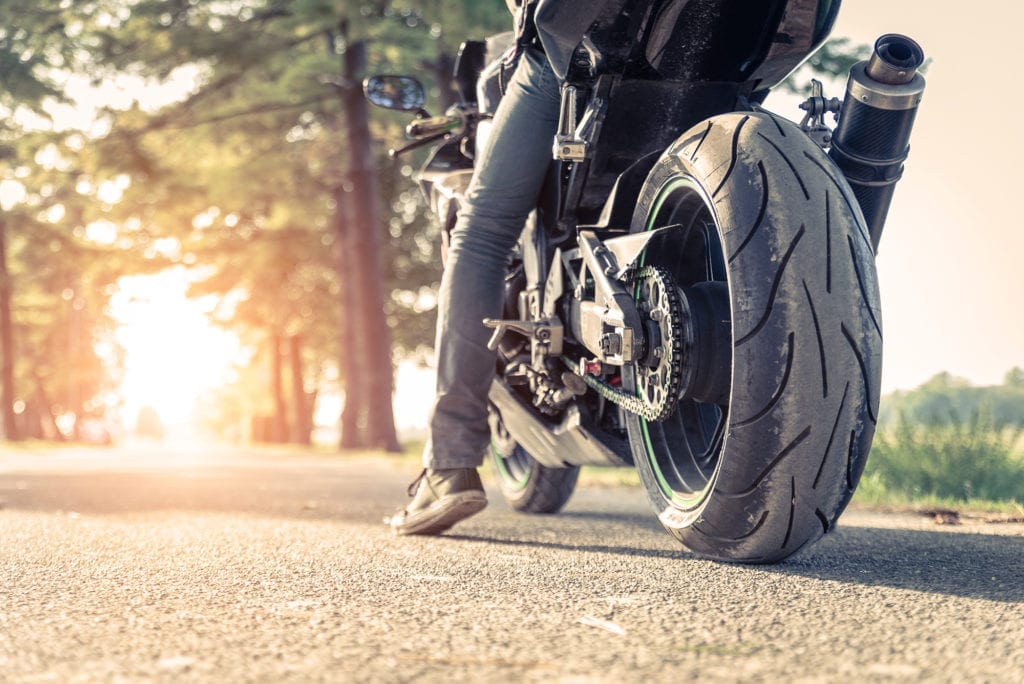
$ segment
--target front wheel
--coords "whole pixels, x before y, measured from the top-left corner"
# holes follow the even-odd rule
[[[880,311],[873,253],[860,209],[843,177],[825,154],[791,123],[757,111],[716,116],[687,131],[657,162],[641,192],[630,228],[633,233],[674,225],[664,243],[644,254],[644,266],[655,267],[679,289],[680,323],[680,400],[671,416],[661,422],[630,416],[627,429],[641,480],[662,524],[690,550],[716,559],[769,563],[785,558],[832,529],[854,492],[869,450],[877,415],[881,361]],[[623,385],[640,394],[647,379],[642,369],[626,369]],[[658,307],[643,300],[646,290],[636,288],[641,313]],[[655,317],[664,330],[664,311]]]
[[[509,435],[497,415],[492,415],[490,455],[498,483],[504,499],[516,512],[546,514],[559,512],[568,501],[574,491],[579,472],[579,467],[554,468],[541,465]]]

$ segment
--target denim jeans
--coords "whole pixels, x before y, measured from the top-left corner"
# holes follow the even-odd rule
[[[542,50],[530,47],[523,56],[495,113],[491,133],[481,154],[451,238],[449,252],[439,294],[435,349],[437,357],[437,386],[429,424],[430,434],[423,458],[424,466],[432,469],[474,467],[480,466],[489,443],[487,416],[487,396],[495,371],[496,353],[486,348],[492,331],[481,323],[484,318],[502,318],[506,266],[529,214],[535,207],[550,160],[559,115],[560,84]]]

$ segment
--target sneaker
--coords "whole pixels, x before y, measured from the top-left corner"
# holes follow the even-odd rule
[[[486,507],[487,501],[479,475],[475,468],[426,470],[409,486],[409,495],[414,499],[407,507],[385,521],[397,535],[436,535],[448,529],[456,523],[481,511]]]

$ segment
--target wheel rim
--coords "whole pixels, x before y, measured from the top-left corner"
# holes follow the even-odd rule
[[[664,499],[678,508],[691,509],[701,504],[712,487],[723,450],[729,413],[727,400],[719,404],[684,398],[679,403],[675,412],[664,421],[652,422],[638,417],[647,462]],[[683,232],[685,243],[678,245],[678,251],[666,257],[667,250],[660,250],[658,256],[642,256],[644,263],[668,267],[681,289],[709,283],[727,284],[727,270],[722,242],[711,204],[701,187],[690,176],[672,178],[658,191],[645,227],[647,231],[670,225],[682,225],[691,229]],[[675,257],[685,252],[685,260]],[[731,351],[731,338],[727,347]],[[727,362],[731,369],[731,356]]]
[[[520,491],[526,488],[532,475],[534,461],[526,451],[514,441],[500,422],[492,430],[492,438],[490,444],[491,455],[498,474],[505,488],[512,491]]]

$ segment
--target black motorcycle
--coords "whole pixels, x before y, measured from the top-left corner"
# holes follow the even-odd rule
[[[754,562],[782,560],[834,528],[863,472],[878,416],[882,339],[880,308],[874,258],[894,186],[901,175],[914,116],[924,88],[921,47],[902,35],[880,37],[870,58],[852,68],[844,102],[825,98],[816,82],[800,126],[761,108],[765,96],[823,43],[835,22],[839,0],[616,0],[594,10],[583,40],[571,47],[551,170],[540,203],[526,226],[507,275],[504,319],[491,321],[498,374],[490,392],[491,455],[505,499],[518,511],[551,514],[567,503],[583,464],[635,466],[660,522],[689,549],[710,558]],[[462,101],[443,116],[429,117],[422,86],[412,77],[373,76],[363,86],[371,103],[418,113],[406,131],[415,141],[401,150],[437,143],[418,178],[446,232],[451,229],[472,170],[478,142],[498,101],[511,34],[462,44],[454,76]],[[823,122],[830,112],[839,118],[834,131]]]

